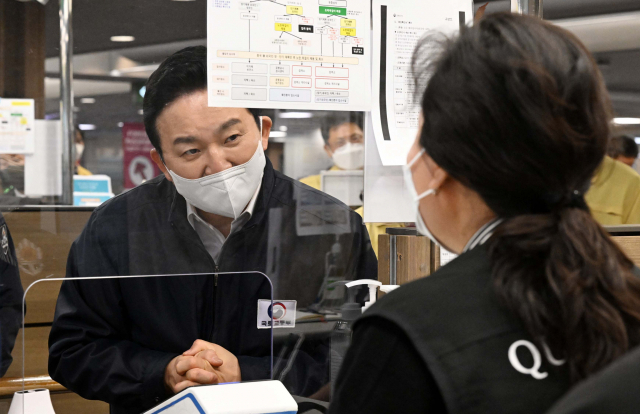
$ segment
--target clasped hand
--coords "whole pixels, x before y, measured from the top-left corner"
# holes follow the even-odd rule
[[[232,382],[236,382],[241,380],[241,373],[237,358],[230,352],[218,345],[201,340],[196,340],[189,350],[185,351],[182,355],[176,357],[167,365],[164,376],[165,384],[168,390],[175,394],[191,386]]]

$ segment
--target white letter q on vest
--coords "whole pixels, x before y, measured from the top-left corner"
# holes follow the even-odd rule
[[[548,373],[543,373],[539,371],[542,364],[542,359],[541,354],[535,345],[528,341],[524,340],[520,340],[513,343],[510,347],[508,353],[509,360],[512,366],[519,372],[526,375],[530,375],[536,379],[541,380],[547,377]],[[533,357],[533,366],[529,368],[523,366],[517,356],[517,349],[522,346],[527,348]]]

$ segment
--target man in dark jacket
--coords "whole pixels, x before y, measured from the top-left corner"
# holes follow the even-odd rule
[[[269,378],[269,329],[257,329],[257,299],[270,298],[270,283],[256,273],[247,277],[211,276],[220,272],[260,271],[268,275],[274,287],[274,300],[297,300],[298,309],[311,306],[330,280],[377,277],[377,262],[360,217],[338,201],[276,172],[264,154],[272,121],[244,108],[211,108],[207,106],[206,47],[183,49],[167,59],[149,79],[144,100],[144,116],[147,133],[155,148],[151,155],[164,174],[98,207],[69,253],[67,277],[209,273],[201,276],[74,281],[63,282],[49,341],[49,373],[54,379],[86,398],[109,402],[113,413],[138,413],[191,385]]]
[[[14,347],[17,335],[22,325],[22,311],[23,293],[14,244],[8,227],[2,214],[0,212],[0,340],[0,377],[4,376],[9,368],[13,360],[11,353]]]

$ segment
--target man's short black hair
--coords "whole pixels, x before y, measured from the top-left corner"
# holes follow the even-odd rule
[[[364,117],[362,112],[332,112],[326,117],[322,120],[321,127],[321,133],[324,140],[327,145],[328,143],[331,129],[340,126],[344,124],[348,124],[352,123],[358,126],[362,130],[364,131],[363,125],[364,123]]]
[[[634,139],[626,135],[622,135],[611,138],[608,147],[608,155],[614,159],[620,156],[631,158],[637,158],[639,152],[638,147]]]
[[[180,97],[198,91],[207,89],[207,49],[204,45],[185,48],[168,57],[154,72],[147,81],[145,94],[143,103],[144,123],[147,134],[152,144],[162,157],[160,141],[156,126],[156,122],[164,108]],[[247,108],[253,116],[259,126],[259,110]]]

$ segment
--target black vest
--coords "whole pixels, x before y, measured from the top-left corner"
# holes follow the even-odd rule
[[[398,325],[407,335],[436,381],[449,413],[455,414],[486,413],[543,413],[570,388],[568,368],[546,350],[536,344],[526,332],[521,322],[509,310],[502,306],[493,291],[490,263],[486,246],[479,246],[465,253],[430,276],[411,283],[387,295],[367,311],[356,323],[354,329],[369,318],[382,317]]]

